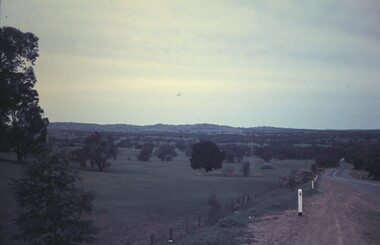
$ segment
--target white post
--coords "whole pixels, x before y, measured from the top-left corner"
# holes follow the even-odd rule
[[[302,216],[302,189],[298,189],[298,216]]]
[[[312,183],[312,190],[314,190],[314,181],[310,182]]]

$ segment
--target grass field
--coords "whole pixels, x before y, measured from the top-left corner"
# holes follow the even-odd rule
[[[255,163],[251,172],[254,177],[224,177],[220,175],[205,175],[203,171],[191,169],[188,158],[181,154],[171,162],[163,162],[153,157],[150,162],[143,162],[135,161],[138,150],[121,148],[117,161],[113,162],[111,167],[103,172],[99,172],[95,169],[81,169],[75,164],[71,165],[78,170],[85,188],[95,194],[93,218],[101,230],[97,244],[125,244],[127,240],[135,241],[138,245],[144,243],[151,233],[166,231],[171,227],[182,227],[186,218],[195,223],[198,215],[206,216],[208,208],[206,203],[209,196],[214,193],[223,204],[243,195],[253,194],[264,190],[278,183],[278,177],[287,174],[294,168],[309,168],[312,161],[300,160],[273,161],[274,170],[260,170],[260,161],[256,159],[249,159]],[[11,219],[15,217],[15,203],[7,184],[10,178],[18,176],[21,168],[20,164],[0,161],[1,193],[0,202],[1,214],[0,218],[6,221],[2,227],[4,233],[8,227],[13,227]],[[231,164],[240,174],[241,164]]]

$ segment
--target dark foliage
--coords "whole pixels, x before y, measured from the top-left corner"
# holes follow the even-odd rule
[[[9,144],[0,144],[1,149],[11,149],[16,152],[18,161],[22,161],[27,157],[28,153],[37,152],[39,148],[46,140],[48,119],[43,117],[43,111],[38,104],[39,100],[37,91],[34,88],[36,81],[33,66],[38,56],[38,38],[32,33],[24,33],[15,28],[9,27],[2,27],[0,30],[0,138]]]
[[[235,162],[236,159],[239,163],[240,162],[242,161],[244,156],[250,156],[251,154],[251,149],[249,146],[245,145],[231,144],[227,144],[220,147],[226,152],[226,160],[229,162]]]
[[[373,179],[378,180],[380,180],[380,155],[379,155],[370,160],[372,161],[370,163],[369,170],[368,168],[369,173],[368,177],[370,178],[373,177]]]
[[[311,170],[315,175],[318,171],[318,167],[316,163],[313,163],[311,166]]]
[[[152,156],[154,148],[154,145],[149,143],[145,143],[140,151],[138,157],[137,155],[137,160],[142,161],[149,161],[151,156]]]
[[[176,142],[176,148],[180,151],[184,152],[186,148],[186,144],[184,140],[180,140]]]
[[[177,154],[174,147],[168,144],[163,144],[159,146],[155,153],[156,156],[162,161],[170,161],[177,156]]]
[[[319,167],[325,167],[327,168],[336,167],[339,165],[339,161],[341,157],[342,156],[333,153],[331,154],[326,154],[318,155],[315,160],[315,164]]]
[[[97,231],[91,220],[85,219],[85,215],[91,212],[92,208],[91,204],[93,196],[82,188],[78,186],[78,177],[76,173],[63,167],[60,163],[60,159],[56,156],[50,157],[44,156],[34,163],[29,165],[20,179],[14,181],[12,184],[16,194],[16,199],[19,206],[19,214],[17,219],[17,223],[21,232],[15,238],[23,241],[27,244],[53,244],[64,245],[79,244],[83,242],[92,242]]]
[[[116,160],[118,155],[118,150],[114,143],[113,138],[104,136],[97,132],[95,133],[87,137],[83,140],[83,144],[82,148],[74,149],[71,153],[71,158],[72,160],[80,163],[83,167],[86,167],[88,161],[91,167],[97,166],[100,172],[107,168],[111,166],[111,160]]]
[[[133,144],[131,139],[125,139],[116,144],[117,147],[124,148],[133,148],[134,146],[134,144]]]
[[[221,168],[222,166],[222,162],[225,158],[225,152],[219,149],[219,147],[214,143],[210,141],[202,141],[198,143],[195,143],[192,147],[192,155],[190,159],[192,169],[204,169],[207,171],[206,172]]]

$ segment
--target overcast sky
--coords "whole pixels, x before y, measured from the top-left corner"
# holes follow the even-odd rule
[[[168,124],[211,123],[248,127],[253,126],[270,126],[325,129],[380,128],[380,1],[213,1],[148,1],[94,0],[90,1],[66,0],[1,0],[1,25],[15,26],[21,30],[35,33],[40,39],[39,44],[40,54],[35,67],[38,81],[36,87],[40,95],[40,103],[50,121],[65,121],[103,123],[149,124],[164,123]]]

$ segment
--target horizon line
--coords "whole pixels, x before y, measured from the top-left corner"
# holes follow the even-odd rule
[[[103,123],[85,122],[63,121],[57,121],[53,122],[49,122],[49,124],[54,123],[67,123],[84,124],[88,124],[104,126],[113,125],[125,125],[130,126],[145,127],[161,125],[168,126],[184,126],[205,125],[211,125],[223,127],[229,127],[237,129],[242,129],[263,128],[288,129],[297,130],[305,130],[326,131],[375,131],[380,130],[380,128],[349,128],[341,129],[327,128],[323,129],[309,128],[284,127],[272,126],[233,126],[224,124],[210,123],[202,122],[204,123],[196,123],[174,124],[176,123],[170,124],[163,123],[147,124],[139,124],[117,123]]]

